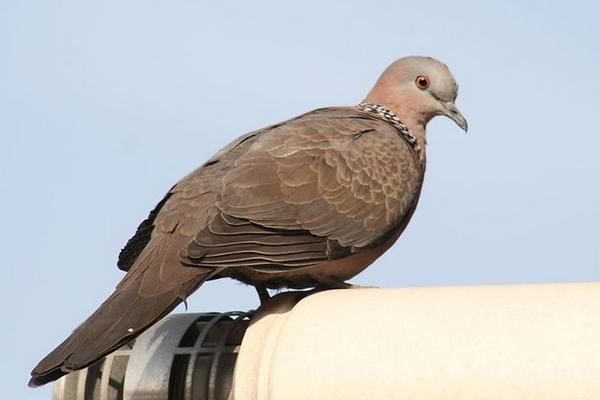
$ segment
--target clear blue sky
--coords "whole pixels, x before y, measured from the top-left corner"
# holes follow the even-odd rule
[[[321,106],[357,104],[386,65],[398,57],[415,54],[433,56],[447,63],[460,83],[458,105],[469,120],[470,132],[465,136],[450,120],[436,119],[429,125],[428,170],[420,205],[404,236],[386,255],[354,281],[359,284],[385,286],[582,281],[600,281],[600,27],[598,1],[531,1],[527,2],[421,1],[272,2],[142,1],[5,1],[0,2],[0,201],[2,269],[2,359],[0,366],[3,399],[50,399],[50,386],[34,391],[26,388],[29,370],[105,298],[123,274],[115,268],[117,252],[168,187],[237,135]],[[209,283],[189,300],[191,311],[250,309],[258,303],[253,290],[229,281]]]

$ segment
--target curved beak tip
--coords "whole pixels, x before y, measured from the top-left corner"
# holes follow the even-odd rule
[[[461,115],[460,114],[461,119],[460,122],[456,122],[461,129],[466,133],[468,132],[468,123],[466,119]]]
[[[456,106],[452,103],[447,103],[445,109],[446,107],[446,111],[444,114],[449,118],[455,122],[465,133],[468,131],[468,123],[466,119],[460,112]]]

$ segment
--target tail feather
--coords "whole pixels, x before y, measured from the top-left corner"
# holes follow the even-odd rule
[[[152,297],[142,296],[139,291],[142,279],[138,279],[131,283],[129,287],[116,291],[85,321],[62,343],[42,360],[33,370],[29,386],[34,387],[40,386],[57,379],[70,372],[87,367],[139,335],[152,325],[171,311],[202,283],[208,276],[202,274],[180,286]]]

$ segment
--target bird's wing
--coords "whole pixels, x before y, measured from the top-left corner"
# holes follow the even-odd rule
[[[261,132],[271,127],[262,130],[251,132],[238,138],[221,149],[209,160],[200,167],[191,173],[170,189],[160,202],[150,212],[147,218],[141,222],[135,233],[128,241],[119,254],[117,264],[118,268],[124,271],[129,271],[151,240],[155,227],[159,226],[158,231],[165,231],[169,229],[167,220],[177,219],[189,222],[189,218],[194,216],[184,212],[192,208],[206,208],[206,201],[198,200],[204,194],[210,193],[214,196],[221,189],[219,182],[227,168],[231,165],[236,156],[239,156],[240,150],[243,152],[247,146],[243,146],[244,143],[250,141]],[[206,168],[218,163],[220,168]],[[169,207],[163,208],[171,198]],[[174,193],[179,195],[172,199]]]
[[[216,273],[214,268],[181,268],[180,254],[193,239],[196,232],[205,228],[218,212],[216,205],[217,197],[222,189],[224,176],[264,130],[260,130],[244,135],[222,149],[203,165],[185,177],[173,187],[139,227],[136,233],[128,242],[119,256],[120,266],[128,264],[128,273],[119,284],[116,290],[124,290],[136,280],[141,278],[140,293],[145,296],[153,296],[178,287],[202,274],[209,278]],[[121,259],[129,262],[122,264]]]
[[[352,109],[325,109],[288,122],[272,129],[257,138],[224,177],[222,189],[217,198],[217,213],[204,228],[198,232],[182,254],[184,264],[212,268],[241,267],[279,268],[308,266],[324,260],[342,257],[354,251],[375,245],[411,214],[416,204],[422,181],[423,171],[417,156],[393,125]]]

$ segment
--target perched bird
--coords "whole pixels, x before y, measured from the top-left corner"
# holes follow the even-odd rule
[[[120,253],[117,267],[128,272],[107,300],[62,343],[39,363],[32,372],[30,386],[42,385],[72,371],[86,367],[137,336],[168,313],[207,280],[228,277],[255,286],[262,300],[269,297],[266,288],[338,288],[350,286],[344,282],[366,268],[398,239],[415,210],[422,185],[425,168],[426,123],[436,115],[446,115],[466,131],[468,124],[455,105],[458,87],[447,66],[429,57],[407,57],[396,61],[386,69],[362,103],[356,106],[323,108],[242,136],[222,149],[207,162],[177,183],[149,214]]]

